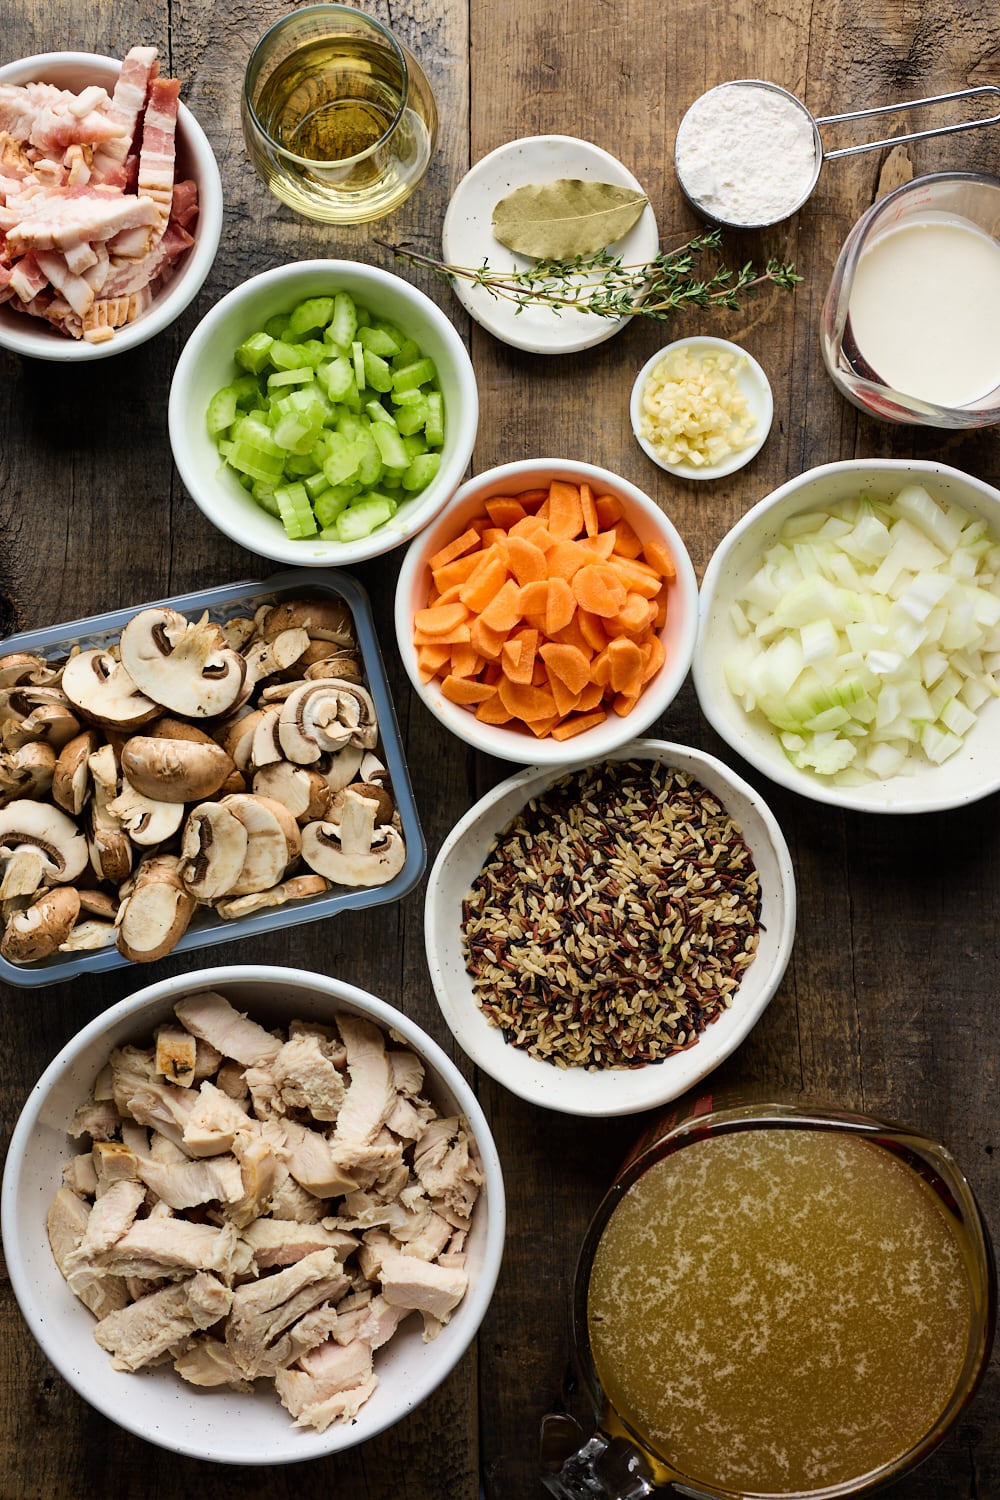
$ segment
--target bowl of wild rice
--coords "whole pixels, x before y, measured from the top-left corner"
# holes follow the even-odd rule
[[[425,918],[426,955],[439,1006],[456,1039],[473,1062],[514,1093],[530,1102],[570,1114],[614,1117],[660,1106],[693,1086],[731,1054],[753,1027],[781,983],[790,956],[795,926],[795,882],[789,851],[777,821],[757,792],[716,758],[691,748],[656,740],[635,740],[598,761],[527,769],[496,786],[461,819],[444,842],[429,879]]]

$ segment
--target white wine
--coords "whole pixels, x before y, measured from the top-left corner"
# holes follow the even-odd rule
[[[275,195],[304,215],[329,222],[360,223],[391,212],[412,192],[426,170],[434,144],[436,113],[432,94],[418,66],[383,28],[358,12],[347,26],[333,22],[324,29],[309,13],[327,7],[312,7],[286,18],[283,35],[268,49],[269,33],[258,46],[248,69],[243,101],[244,134],[254,166]],[[297,19],[303,23],[302,36],[288,30]]]

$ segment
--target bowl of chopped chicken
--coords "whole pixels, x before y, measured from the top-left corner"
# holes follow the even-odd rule
[[[0,264],[0,347],[30,357],[69,362],[105,357],[139,345],[169,326],[197,295],[213,263],[220,239],[223,203],[220,173],[208,138],[180,98],[181,80],[162,76],[156,47],[137,45],[122,60],[81,52],[46,53],[0,67],[0,124],[5,140],[0,189],[0,225],[4,233]]]
[[[506,1221],[501,1170],[488,1125],[470,1087],[437,1044],[412,1021],[382,1001],[334,979],[290,969],[243,966],[190,972],[146,988],[107,1010],[69,1042],[35,1086],[12,1136],[2,1195],[4,1250],[15,1294],[30,1330],[61,1375],[96,1408],[142,1438],[195,1458],[247,1465],[310,1460],[360,1443],[401,1419],[442,1382],[468,1349],[488,1305],[500,1266]]]

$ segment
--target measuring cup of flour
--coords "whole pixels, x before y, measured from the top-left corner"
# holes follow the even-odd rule
[[[871,207],[854,226],[840,253],[823,310],[820,344],[827,369],[839,391],[860,410],[884,420],[949,429],[979,428],[1000,422],[1000,179],[977,173],[939,173],[912,180]]]
[[[816,118],[794,94],[776,84],[760,80],[736,80],[713,87],[693,102],[679,123],[674,150],[675,170],[682,190],[696,212],[715,225],[736,229],[761,229],[777,224],[797,211],[813,192],[824,160],[1000,122],[1000,114],[943,125],[885,139],[825,150],[819,128],[984,95],[1000,96],[1000,86],[982,85],[928,98]]]

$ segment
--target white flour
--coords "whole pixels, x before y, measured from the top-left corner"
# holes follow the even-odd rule
[[[757,226],[777,222],[792,212],[810,189],[816,170],[816,144],[810,116],[797,102],[761,84],[740,82],[722,85],[705,93],[691,105],[680,123],[675,145],[675,168],[688,198],[714,218],[737,225]]]

